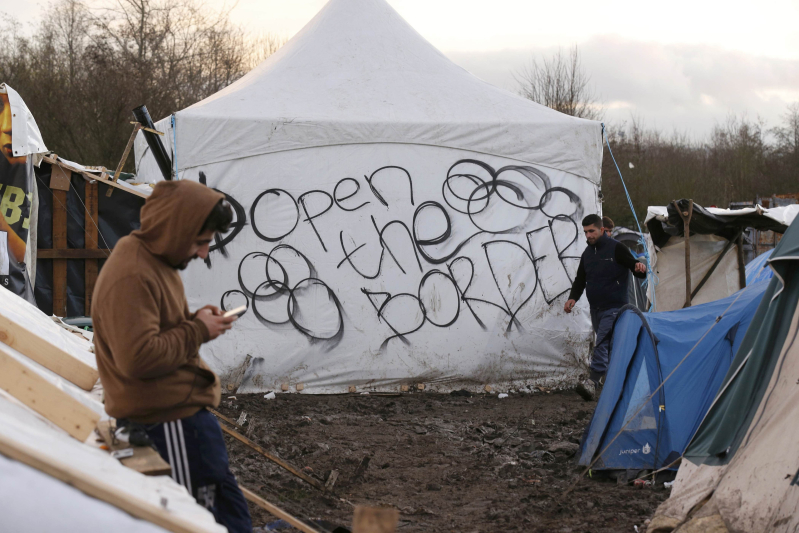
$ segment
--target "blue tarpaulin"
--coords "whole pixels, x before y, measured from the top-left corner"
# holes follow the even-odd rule
[[[581,444],[579,465],[588,466],[601,453],[592,469],[657,469],[670,464],[682,454],[711,404],[723,380],[767,286],[769,281],[760,281],[724,299],[676,311],[644,314],[637,310],[628,308],[619,315],[614,328],[610,363],[604,387],[592,419]],[[701,338],[696,348],[659,391],[651,398],[652,394]],[[702,339],[705,334],[724,312],[723,319]]]
[[[772,269],[768,265],[768,260],[771,256],[774,250],[770,250],[761,254],[748,263],[745,268],[746,284],[748,286],[756,282],[771,279],[774,274]]]

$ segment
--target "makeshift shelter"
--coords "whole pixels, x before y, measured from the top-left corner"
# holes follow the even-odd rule
[[[102,394],[89,333],[66,329],[21,298],[8,291],[0,290],[0,416],[0,530],[12,532],[32,531],[137,532],[194,532],[221,533],[227,530],[216,523],[212,514],[198,504],[183,486],[164,475],[147,476],[141,462],[137,463],[138,471],[125,459],[119,460],[100,447],[95,430],[108,422],[102,403]],[[152,449],[144,448],[144,453],[154,454],[168,470],[148,473],[169,473],[168,466]],[[109,448],[114,439],[106,438]]]
[[[760,206],[735,210],[711,208],[705,208],[683,198],[663,207],[649,206],[646,223],[652,239],[657,248],[657,281],[650,289],[649,297],[656,303],[655,311],[669,311],[726,297],[746,286],[742,235],[748,228],[784,233],[799,212],[799,204],[768,209]],[[690,245],[686,248],[685,227],[690,228],[687,240]]]
[[[230,333],[203,348],[202,354],[230,389],[253,392],[275,389],[338,393],[360,387],[396,389],[421,382],[444,389],[502,387],[536,381],[573,382],[583,370],[592,335],[585,301],[569,316],[561,310],[584,246],[578,226],[583,215],[600,211],[601,124],[561,114],[485,83],[452,63],[411,28],[384,0],[332,0],[294,38],[245,77],[216,94],[157,123],[178,178],[202,181],[228,195],[237,213],[233,230],[218,242],[207,266],[191,265],[183,277],[191,307],[217,302],[227,309],[247,303],[249,310]],[[138,179],[156,181],[162,176],[142,137],[136,144]]]
[[[774,251],[768,262],[774,273],[755,316],[712,405],[686,451],[669,499],[660,506],[648,531],[653,532],[711,530],[721,532],[786,532],[799,530],[799,424],[799,387],[796,382],[799,371],[799,223],[794,222]]]
[[[670,465],[680,457],[708,409],[750,324],[769,282],[760,282],[724,299],[672,312],[656,312],[644,314],[629,306],[618,317],[613,330],[612,349],[606,381],[592,419],[581,445],[579,464],[598,470],[629,470],[658,469]],[[671,376],[662,388],[657,390],[667,376]]]

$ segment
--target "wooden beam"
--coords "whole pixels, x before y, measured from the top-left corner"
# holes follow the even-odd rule
[[[354,513],[352,533],[395,533],[399,517],[399,513],[397,509],[389,507],[376,507],[356,506]]]
[[[38,470],[47,475],[72,486],[91,497],[105,502],[137,518],[142,519],[173,533],[200,533],[196,524],[186,524],[167,510],[149,502],[139,499],[128,491],[124,491],[113,484],[100,478],[89,475],[68,463],[68,458],[61,460],[29,448],[5,435],[0,434],[0,452],[11,459],[20,462]]]
[[[5,348],[0,348],[0,387],[21,402],[68,433],[73,437],[82,442],[93,432],[100,418],[99,414],[70,395],[7,352]]]
[[[75,248],[53,249],[40,249],[37,250],[37,259],[53,259],[57,260],[64,259],[108,259],[112,250],[108,249],[85,249]]]
[[[123,465],[145,475],[154,476],[165,475],[170,476],[172,472],[171,466],[165,461],[156,450],[148,446],[132,446],[128,443],[119,441],[113,434],[116,429],[116,419],[109,418],[101,421],[97,424],[97,430],[110,451],[115,451],[129,448],[133,450],[133,455],[119,460]]]
[[[0,342],[15,349],[30,359],[83,389],[88,391],[92,389],[96,383],[99,376],[97,369],[78,359],[50,341],[29,330],[0,313]]]
[[[268,512],[274,516],[288,523],[293,527],[305,533],[319,533],[319,531],[291,515],[282,509],[267,501],[243,486],[239,486],[245,498]]]
[[[53,227],[52,238],[54,249],[67,249],[67,191],[59,190],[52,190],[53,197],[52,214]],[[52,288],[53,314],[59,317],[67,317],[67,264],[66,259],[58,259],[53,262],[53,283]],[[37,256],[41,252],[37,250]]]
[[[120,174],[128,156],[137,134],[140,129],[142,129],[142,125],[135,121],[133,131],[125,148],[122,156],[115,171],[114,176],[112,179],[115,184],[118,180]],[[110,187],[106,194],[107,197],[111,197],[114,189]]]
[[[84,248],[87,250],[99,250],[99,204],[98,191],[99,185],[96,183],[85,182],[85,197]],[[91,316],[91,312],[93,293],[99,271],[98,260],[86,258],[84,264],[84,312],[85,316]]]
[[[318,489],[324,492],[324,487],[321,482],[305,474],[289,464],[268,452],[260,446],[251,441],[236,431],[229,428],[223,424],[219,424],[222,430],[271,461]]]
[[[44,156],[43,160],[48,163],[62,167],[80,175],[89,181],[96,181],[105,183],[113,187],[117,188],[134,195],[145,199],[150,196],[138,190],[129,188],[125,186],[118,184],[108,177],[106,173],[95,174],[71,166],[50,156]]]

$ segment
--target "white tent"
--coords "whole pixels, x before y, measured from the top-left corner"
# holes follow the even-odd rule
[[[238,222],[207,266],[191,265],[184,278],[191,307],[222,301],[227,309],[248,301],[250,310],[225,337],[206,346],[202,355],[225,379],[241,391],[271,390],[287,383],[317,392],[340,392],[350,386],[385,388],[419,381],[447,388],[574,379],[588,354],[590,329],[586,306],[565,316],[561,307],[584,246],[579,219],[600,209],[598,193],[602,152],[600,123],[563,115],[481,81],[448,60],[409,26],[384,0],[332,0],[296,37],[248,75],[220,92],[158,123],[180,179],[204,180],[236,201]],[[136,146],[138,177],[151,182],[161,177],[141,137]]]

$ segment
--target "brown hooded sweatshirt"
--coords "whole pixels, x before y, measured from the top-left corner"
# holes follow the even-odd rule
[[[102,269],[95,287],[92,309],[95,348],[100,378],[105,390],[105,408],[109,415],[142,423],[166,422],[193,415],[203,406],[218,406],[220,399],[220,381],[197,354],[201,344],[209,340],[208,329],[189,312],[182,282],[177,268],[189,258],[190,249],[212,209],[223,196],[204,185],[189,181],[166,181],[157,184],[141,211],[141,229],[120,240]]]

